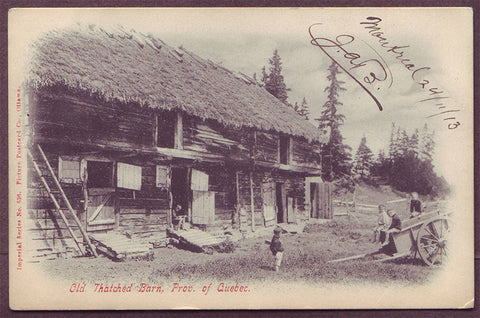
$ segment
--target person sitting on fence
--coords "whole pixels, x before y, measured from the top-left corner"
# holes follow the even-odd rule
[[[385,234],[384,239],[382,246],[381,251],[388,255],[392,256],[393,254],[397,252],[392,236],[392,233],[396,233],[401,231],[401,220],[393,209],[388,209],[387,213],[391,218],[391,222],[389,228],[388,226],[388,230],[382,232]]]
[[[412,198],[412,199],[410,203],[410,214],[411,212],[410,218],[413,218],[421,215],[422,211],[422,204],[420,200],[419,201],[418,193],[414,192],[411,194]]]
[[[383,203],[378,206],[379,215],[378,213],[377,224],[373,231],[374,233],[373,242],[380,242],[381,236],[382,231],[384,231],[388,230],[389,226],[390,226],[391,220],[390,216],[388,215],[386,211],[386,207]]]
[[[270,249],[275,258],[275,266],[273,270],[278,271],[282,261],[284,249],[280,240],[280,233],[282,232],[282,228],[278,227],[277,227],[273,230],[274,234],[270,244]]]

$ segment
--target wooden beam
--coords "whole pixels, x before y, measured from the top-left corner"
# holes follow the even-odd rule
[[[183,149],[183,117],[181,113],[177,111],[176,116],[175,127],[175,131],[174,136],[175,134],[174,147],[176,149]]]
[[[110,199],[112,195],[112,193],[110,193],[106,195],[104,199],[101,203],[96,209],[94,213],[92,214],[88,220],[88,223],[91,224],[100,213],[103,208],[105,205]]]
[[[253,171],[250,171],[250,192],[251,216],[251,220],[252,224],[251,225],[253,233],[255,231],[255,227],[254,206],[254,201],[253,176]]]
[[[156,147],[138,146],[123,142],[109,142],[108,144],[74,141],[76,142],[59,140],[55,138],[37,137],[36,141],[38,142],[52,144],[66,144],[74,146],[94,147],[106,151],[133,151],[138,153],[138,155],[143,155],[164,156],[169,159],[176,158],[195,160],[200,160],[213,163],[224,162],[226,160],[230,160],[234,162],[250,164],[251,161],[243,159],[244,160],[217,154],[202,153],[197,151],[178,149]],[[321,168],[311,166],[295,165],[289,165],[269,162],[255,161],[255,165],[271,169],[275,169],[294,172],[311,174],[312,175],[321,175]]]
[[[68,209],[72,215],[74,220],[78,227],[83,237],[87,243],[95,257],[99,257],[97,253],[89,239],[89,238],[82,226],[81,223],[72,207],[64,191],[55,175],[55,174],[45,154],[39,144],[37,144],[37,147],[54,181]],[[58,206],[59,211],[61,211],[59,208]],[[68,223],[65,221],[67,225]],[[72,234],[73,237],[73,233]]]
[[[155,114],[154,117],[154,122],[153,139],[153,146],[156,147],[158,142],[158,114]]]
[[[235,172],[236,190],[236,205],[234,219],[234,223],[236,223],[240,229],[241,224],[240,219],[240,210],[241,206],[240,202],[241,198],[240,197],[239,178],[239,171],[237,171]]]
[[[77,240],[75,234],[74,234],[72,229],[69,225],[68,221],[61,208],[56,198],[53,194],[48,183],[44,177],[30,150],[27,147],[27,152],[30,157],[32,160],[33,165],[40,179],[48,193],[55,206],[55,207],[60,214],[62,219],[67,227],[68,230],[70,234],[74,240],[80,252],[80,253],[84,254],[83,250],[81,249],[80,244]],[[82,229],[81,225],[78,221],[79,228]],[[43,153],[44,158],[46,158],[44,154]]]

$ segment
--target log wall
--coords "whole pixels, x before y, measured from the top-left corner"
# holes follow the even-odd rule
[[[125,232],[134,237],[147,237],[153,235],[160,234],[164,232],[168,226],[168,215],[170,212],[168,189],[157,188],[155,185],[156,175],[156,167],[153,165],[142,166],[142,186],[140,191],[117,188],[119,215],[119,230]]]

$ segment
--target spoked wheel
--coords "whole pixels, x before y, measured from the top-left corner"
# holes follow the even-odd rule
[[[450,231],[451,223],[450,219],[444,217],[441,217],[425,222],[420,229],[417,236],[417,247],[420,257],[426,264],[430,266],[443,263],[448,256],[448,246],[447,241]]]

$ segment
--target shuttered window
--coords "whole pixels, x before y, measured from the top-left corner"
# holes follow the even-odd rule
[[[142,167],[124,163],[117,163],[117,187],[122,188],[136,190],[141,190]]]
[[[191,184],[191,188],[192,190],[201,191],[207,191],[210,189],[208,188],[209,182],[209,178],[208,174],[205,173],[194,169],[192,169]]]
[[[156,167],[156,187],[161,188],[168,189],[170,185],[170,170],[168,166],[164,166],[158,165]]]
[[[280,135],[278,144],[279,146],[279,151],[278,149],[279,155],[279,162],[283,164],[290,164],[292,160],[293,145],[292,138],[288,136],[281,136]]]
[[[155,123],[154,142],[157,147],[168,148],[183,149],[183,119],[182,114],[178,113],[163,112],[155,115]]]
[[[66,160],[65,158],[59,157],[59,166],[58,173],[59,179],[61,182],[68,183],[75,183],[80,181],[80,161],[78,160]]]

